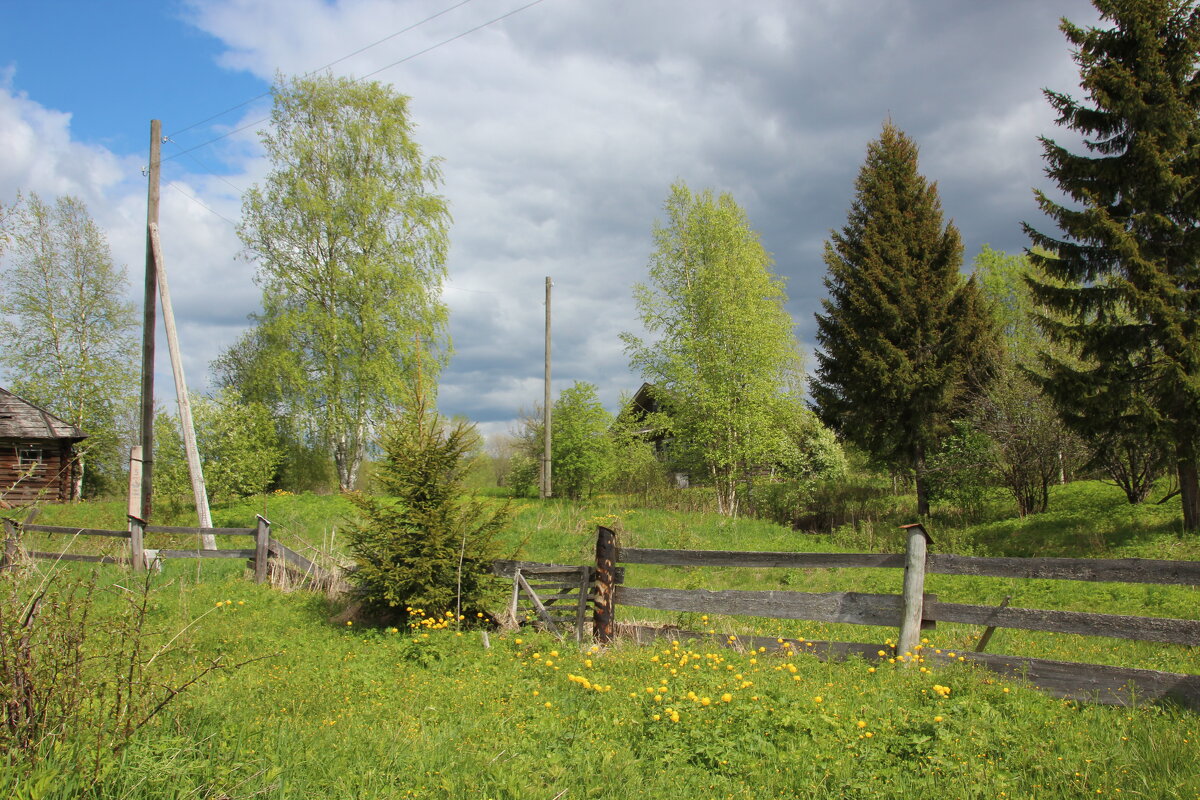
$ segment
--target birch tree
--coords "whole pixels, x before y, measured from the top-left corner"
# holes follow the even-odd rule
[[[426,159],[414,138],[408,98],[380,83],[323,76],[277,81],[271,128],[259,135],[273,167],[263,182],[246,193],[240,232],[246,255],[257,263],[256,279],[263,291],[263,311],[256,317],[260,342],[259,365],[273,373],[280,400],[290,414],[304,419],[313,437],[331,450],[342,490],[354,489],[366,448],[381,421],[410,394],[419,369],[429,393],[449,346],[446,308],[441,299],[450,219],[446,200],[435,191],[442,179],[437,159]]]

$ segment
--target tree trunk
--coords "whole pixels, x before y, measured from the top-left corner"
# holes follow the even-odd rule
[[[1181,500],[1183,511],[1183,527],[1186,532],[1195,532],[1200,529],[1200,475],[1198,475],[1196,445],[1190,441],[1181,441],[1176,445],[1177,465]]]
[[[917,501],[917,517],[927,517],[930,513],[924,451],[923,445],[917,445],[915,449],[913,463]]]

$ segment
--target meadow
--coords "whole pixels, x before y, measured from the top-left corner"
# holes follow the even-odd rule
[[[163,652],[145,676],[145,692],[178,685],[218,658],[225,664],[186,689],[130,737],[118,755],[97,755],[82,735],[9,759],[0,794],[18,798],[313,798],[620,798],[672,796],[707,798],[821,797],[1076,798],[1089,797],[1200,798],[1200,715],[1167,706],[1112,707],[1058,700],[968,665],[906,667],[885,661],[825,663],[805,654],[786,655],[670,639],[648,648],[621,641],[601,650],[524,629],[483,633],[464,620],[429,620],[408,631],[331,624],[340,602],[308,591],[284,592],[246,580],[242,563],[170,561],[147,587],[146,651]],[[708,513],[641,507],[630,498],[604,498],[592,503],[519,501],[504,544],[516,557],[579,564],[591,559],[596,523],[615,525],[626,544],[642,546],[810,551],[897,551],[903,544],[892,519],[874,520],[818,537],[750,519],[728,520]],[[1171,505],[1126,507],[1112,488],[1083,482],[1058,489],[1050,514],[1018,520],[995,517],[971,525],[931,524],[936,550],[990,555],[1080,555],[1200,559],[1200,543],[1173,530]],[[944,599],[990,603],[1011,594],[1015,605],[1200,619],[1200,588],[933,576],[931,589]],[[897,591],[901,573],[893,570],[692,570],[638,566],[627,570],[630,584],[687,587]],[[988,651],[1200,673],[1197,648],[999,630]],[[217,508],[216,525],[247,525],[257,512],[266,515],[283,541],[336,553],[350,510],[342,498],[276,495]],[[685,614],[658,614],[622,608],[619,618],[728,633],[884,642],[895,630]],[[97,570],[94,617],[123,613],[137,587],[116,567]],[[48,507],[39,522],[93,526],[118,525],[120,503]],[[938,625],[924,646],[947,654],[971,646],[981,631],[969,626]],[[63,565],[60,581],[91,574],[84,566]],[[27,596],[43,577],[34,571],[17,588]],[[112,630],[98,629],[88,647],[103,647]]]

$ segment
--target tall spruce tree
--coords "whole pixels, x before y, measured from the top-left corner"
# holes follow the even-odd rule
[[[1083,135],[1085,153],[1072,153],[1049,138],[1042,138],[1046,171],[1073,204],[1066,207],[1037,191],[1038,205],[1063,233],[1060,239],[1024,226],[1034,244],[1052,253],[1033,256],[1053,281],[1032,281],[1034,296],[1047,312],[1045,324],[1054,338],[1069,345],[1077,361],[1048,356],[1046,387],[1079,426],[1097,434],[1112,424],[1112,409],[1120,409],[1130,426],[1161,431],[1173,444],[1186,530],[1200,530],[1200,484],[1196,470],[1200,432],[1200,112],[1200,10],[1185,0],[1093,0],[1109,28],[1079,28],[1064,19],[1061,28],[1074,49],[1086,100],[1047,90],[1045,95],[1058,114],[1058,124]]]
[[[824,313],[818,315],[819,366],[810,391],[823,422],[881,462],[900,469],[911,469],[916,480],[918,514],[929,513],[925,463],[971,391],[987,380],[998,344],[996,326],[974,283],[961,275],[962,245],[954,224],[944,224],[937,188],[918,173],[918,146],[888,121],[879,139],[868,146],[867,158],[855,183],[856,193],[845,227],[826,243],[828,299],[822,301]]]

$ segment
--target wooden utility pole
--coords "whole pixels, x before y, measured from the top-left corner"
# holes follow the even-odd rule
[[[199,528],[212,528],[212,524],[205,483],[195,435],[194,426],[178,340],[177,332],[157,223],[150,223],[149,227],[164,324],[176,391],[180,422],[198,520]],[[201,533],[202,545],[205,550],[216,550],[215,536],[211,533]]]
[[[551,395],[551,298],[552,280],[548,275],[545,280],[545,347],[544,390],[544,412],[543,429],[544,449],[542,463],[542,476],[541,497],[545,499],[552,496],[551,467],[551,426],[552,418]]]
[[[157,281],[151,227],[157,225],[159,213],[159,191],[161,148],[161,120],[151,120],[150,151],[148,166],[148,186],[142,362],[141,418],[140,437],[142,456],[141,520],[150,521],[152,506],[154,395],[155,341],[156,317]]]

